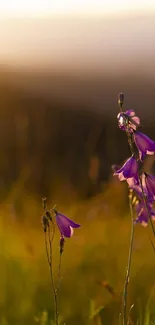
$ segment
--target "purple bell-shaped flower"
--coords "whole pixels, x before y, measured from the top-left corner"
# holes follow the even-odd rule
[[[135,184],[138,184],[138,163],[134,156],[132,156],[128,159],[127,159],[123,166],[113,174],[117,176],[118,176],[119,180],[121,181],[126,180],[128,182],[129,186],[131,186]]]
[[[81,225],[77,224],[70,219],[64,215],[58,212],[54,209],[54,210],[56,217],[56,223],[58,227],[61,234],[62,235],[65,237],[71,237],[73,235],[74,231],[73,227],[74,228],[79,228],[80,226]]]
[[[134,140],[136,145],[139,152],[139,156],[141,161],[143,161],[144,157],[147,155],[153,155],[155,151],[155,141],[151,140],[149,137],[144,134],[140,132],[134,132]]]

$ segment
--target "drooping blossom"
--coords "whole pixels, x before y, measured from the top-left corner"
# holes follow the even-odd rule
[[[131,186],[135,184],[138,184],[138,163],[135,157],[133,155],[128,159],[127,159],[122,167],[113,174],[117,176],[118,176],[119,180],[121,181],[126,180],[128,182],[129,186]]]
[[[77,224],[73,221],[64,215],[58,212],[54,209],[56,219],[56,223],[59,229],[61,235],[65,237],[71,237],[73,235],[74,231],[73,227],[74,228],[79,228],[80,226],[81,225]]]
[[[149,174],[145,172],[143,172],[142,175],[142,185],[144,190],[147,194],[148,198],[153,199],[151,200],[155,200],[155,176],[151,174]]]
[[[153,221],[154,219],[155,221],[155,210],[153,208],[152,203],[148,202],[147,201],[145,205],[145,203],[142,199],[141,201],[137,201],[135,205],[135,209],[137,217],[135,220],[135,223],[141,223],[142,226],[146,227],[148,223],[149,217],[151,217]],[[146,205],[147,203],[147,207]]]
[[[134,140],[136,145],[139,152],[139,157],[142,162],[144,158],[147,155],[153,155],[155,151],[155,141],[154,141],[144,134],[136,131],[135,133],[134,131]]]
[[[124,131],[129,130],[127,131],[133,132],[131,131],[138,129],[136,128],[140,125],[140,121],[139,116],[138,118],[133,110],[128,110],[124,112],[121,112],[117,115],[118,123],[119,128],[123,130]]]

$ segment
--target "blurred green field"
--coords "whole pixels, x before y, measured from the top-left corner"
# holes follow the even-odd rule
[[[104,192],[90,199],[71,204],[59,204],[59,201],[53,202],[52,197],[48,197],[48,204],[52,207],[56,202],[59,210],[77,222],[81,224],[81,228],[75,230],[74,236],[66,241],[62,264],[62,275],[63,279],[61,289],[59,306],[62,324],[79,324],[110,325],[119,324],[119,314],[121,310],[121,295],[124,282],[130,232],[130,218],[128,211],[126,185],[114,180],[104,185]],[[44,244],[44,236],[41,223],[41,216],[43,212],[41,201],[22,190],[22,180],[14,185],[12,190],[0,207],[0,318],[0,325],[52,324],[50,320],[54,318],[53,301],[50,279]],[[136,225],[132,266],[129,288],[128,307],[135,303],[130,315],[134,324],[145,325],[152,324],[155,319],[154,271],[155,267],[155,256],[149,240],[149,232],[147,228]],[[57,277],[57,270],[59,254],[59,234],[57,230],[54,241],[54,273]],[[97,309],[100,313],[95,316]]]

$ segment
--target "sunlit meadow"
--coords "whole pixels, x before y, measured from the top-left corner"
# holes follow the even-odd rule
[[[122,90],[125,94],[125,110],[133,109],[140,118],[143,132],[155,141],[154,120],[155,47],[153,42],[155,35],[155,1],[93,1],[46,1],[38,0],[16,1],[6,0],[0,3],[0,172],[1,176],[0,183],[0,325],[55,325],[55,311],[50,271],[45,244],[45,234],[42,222],[45,211],[41,200],[46,196],[48,207],[60,212],[81,226],[71,238],[65,238],[61,264],[61,281],[58,304],[59,316],[59,325],[122,325],[122,301],[128,256],[131,226],[131,219],[128,201],[128,188],[126,182],[120,182],[117,176],[113,176],[112,165],[122,166],[125,159],[131,155],[126,136],[118,127],[117,116],[120,108],[117,102],[117,96]],[[155,325],[155,253],[151,243],[152,235],[149,228],[136,223],[135,228],[131,267],[127,296],[128,325]],[[57,225],[52,245],[53,249],[52,269],[54,279],[59,280],[58,270],[59,266],[61,221],[57,219]],[[147,173],[154,173],[154,156],[145,157],[143,168]]]
[[[62,281],[59,307],[62,321],[68,324],[86,324],[90,321],[94,324],[118,324],[119,315],[121,308],[121,298],[125,273],[130,227],[130,220],[127,206],[125,185],[112,181],[104,185],[107,190],[93,198],[66,206],[61,205],[61,210],[83,225],[75,234],[73,238],[66,240],[62,266]],[[50,320],[54,318],[53,299],[48,267],[46,258],[42,228],[40,218],[42,212],[41,201],[35,199],[27,194],[20,194],[20,199],[17,206],[18,212],[13,208],[17,195],[12,191],[7,199],[1,205],[1,230],[0,234],[1,246],[1,291],[0,295],[1,313],[1,324],[34,324],[43,322],[43,317],[47,318],[44,324],[50,324]],[[151,319],[154,319],[154,253],[150,244],[147,229],[137,226],[133,252],[133,258],[129,292],[129,304],[134,306],[132,313],[133,323],[144,324],[151,324],[143,319],[151,312]],[[54,270],[57,270],[59,246],[59,234],[57,230],[54,241]],[[22,183],[22,178],[19,184],[13,184],[17,191],[21,191]],[[17,219],[23,216],[22,222]],[[49,197],[49,202],[53,200]]]

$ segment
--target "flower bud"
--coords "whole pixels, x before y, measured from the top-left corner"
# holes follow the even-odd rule
[[[42,224],[44,232],[46,233],[47,229],[49,226],[49,222],[47,218],[47,216],[43,215],[45,216],[42,216],[41,220],[42,218]]]
[[[46,214],[47,220],[48,218],[51,222],[52,221],[52,217],[50,211],[48,210],[47,209]]]
[[[122,109],[122,107],[124,102],[124,94],[122,93],[121,92],[118,96],[118,103]]]
[[[44,210],[47,208],[47,200],[45,196],[43,199],[42,197],[42,202]]]
[[[60,239],[60,254],[62,254],[64,250],[64,245],[65,241],[64,236],[61,236]]]

